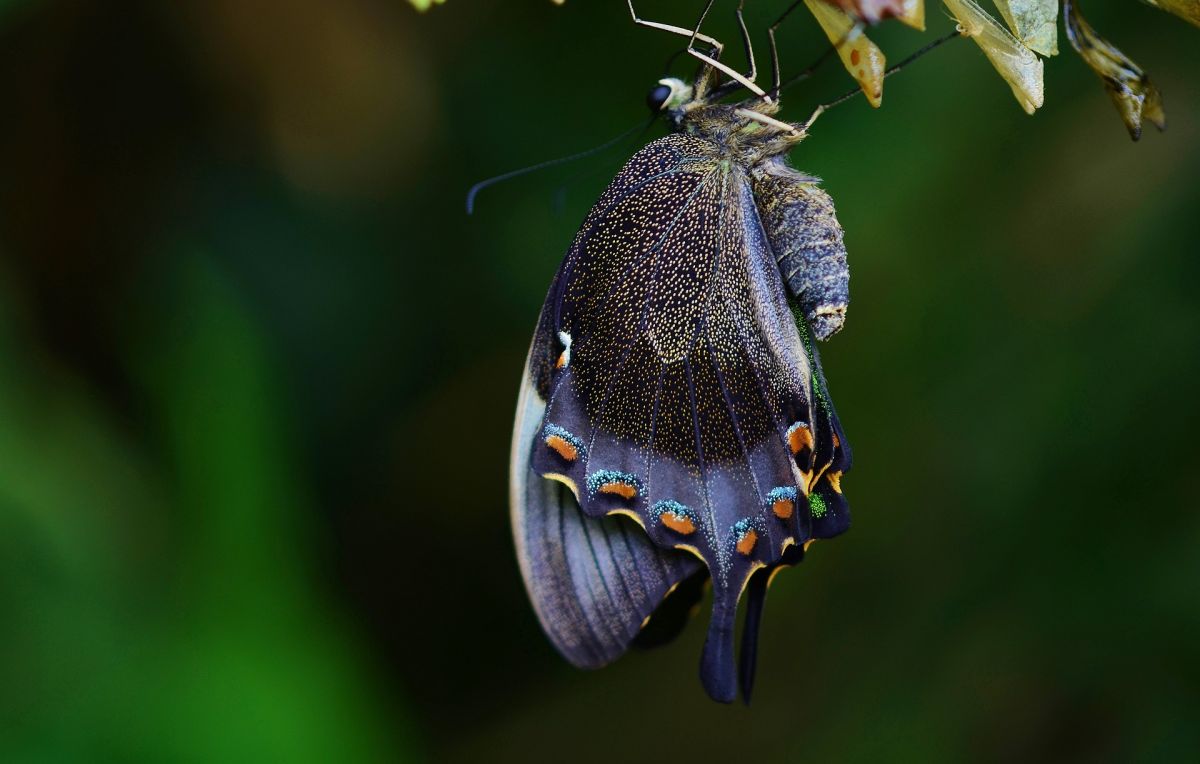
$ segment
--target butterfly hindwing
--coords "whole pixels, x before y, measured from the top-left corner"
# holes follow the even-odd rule
[[[678,585],[703,567],[699,560],[681,551],[656,547],[632,521],[618,517],[593,518],[582,513],[572,493],[560,482],[542,479],[531,471],[529,459],[542,426],[545,403],[533,385],[531,368],[527,365],[522,385],[513,440],[510,483],[513,530],[524,580],[541,625],[558,650],[573,664],[582,668],[599,668],[623,654],[662,601]]]

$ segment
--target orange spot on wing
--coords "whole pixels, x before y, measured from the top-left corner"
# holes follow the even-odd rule
[[[546,445],[557,453],[564,459],[568,461],[575,461],[578,457],[578,451],[576,447],[564,438],[558,435],[550,435],[545,439]]]
[[[806,426],[801,425],[793,428],[788,434],[788,440],[789,446],[793,454],[799,454],[801,450],[806,447],[811,448],[813,445],[813,436],[811,430]]]
[[[850,55],[851,64],[856,66],[859,64],[861,56],[859,49],[853,49]]]
[[[599,489],[599,493],[610,494],[619,496],[627,500],[632,499],[637,496],[637,490],[634,486],[621,482],[604,483]]]
[[[555,368],[562,368],[567,364],[567,359],[566,352],[562,352],[558,358],[555,364]]]
[[[688,517],[671,512],[664,512],[660,518],[662,523],[668,528],[678,533],[688,535],[695,531],[695,526],[692,520]]]
[[[772,503],[772,510],[776,517],[786,520],[792,516],[794,509],[794,502],[790,499],[780,499]]]
[[[736,548],[739,553],[747,556],[751,554],[757,541],[758,536],[755,530],[751,529],[746,531],[736,544]]]

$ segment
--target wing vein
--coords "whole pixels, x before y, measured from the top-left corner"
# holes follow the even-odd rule
[[[647,256],[657,253],[666,243],[682,217],[692,206],[697,196],[708,186],[709,178],[705,177],[697,185],[653,246],[638,255],[629,265],[625,272],[614,278],[608,289],[589,310],[594,314],[599,315],[613,295],[631,273]],[[654,280],[657,280],[657,275],[660,270],[660,266],[656,266]],[[639,329],[643,328],[640,321]]]
[[[720,543],[707,480],[707,468],[702,441],[698,413],[696,406],[695,388],[690,358],[684,360],[684,367],[687,380],[691,415],[698,467],[700,475],[700,483],[703,494],[705,507],[709,520],[708,526],[713,545],[713,551],[718,562],[722,580],[726,579],[723,561],[723,551]]]

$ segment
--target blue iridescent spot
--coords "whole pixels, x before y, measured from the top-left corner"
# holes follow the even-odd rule
[[[773,504],[780,501],[795,501],[797,496],[797,489],[792,485],[787,487],[777,487],[773,489],[768,493],[767,500],[767,504]]]
[[[681,517],[686,517],[694,519],[694,515],[690,509],[676,501],[668,499],[658,501],[650,509],[651,514],[658,517],[667,512],[672,513]]]
[[[601,493],[617,495],[627,499],[639,495],[643,492],[643,485],[637,476],[619,471],[606,469],[593,472],[587,479],[588,494],[594,498]]]
[[[749,532],[756,531],[756,527],[757,523],[752,519],[748,518],[743,518],[735,523],[732,529],[735,536],[738,540],[744,539]]]

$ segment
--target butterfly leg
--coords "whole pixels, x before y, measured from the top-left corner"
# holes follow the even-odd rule
[[[749,73],[745,77],[751,83],[755,82],[757,74],[756,60],[753,51],[751,37],[745,22],[743,13],[744,9],[745,0],[739,0],[739,4],[736,10],[736,15],[750,69]]]
[[[715,0],[708,1],[695,28],[691,30],[663,23],[644,20],[637,16],[632,0],[626,1],[635,24],[668,32],[689,38],[687,53],[733,79],[756,95],[770,101],[767,95],[752,79],[745,76],[718,60],[724,46],[714,38],[701,33],[699,28]],[[694,45],[697,40],[713,45],[713,54],[709,55],[696,49]]]
[[[639,18],[636,13],[632,0],[627,0],[628,7],[633,21],[636,25],[652,28],[689,38],[689,50],[697,39],[713,46],[718,57],[724,46],[716,39],[698,32],[698,27],[694,30],[658,22],[649,21]],[[706,7],[704,16],[708,12]]]

